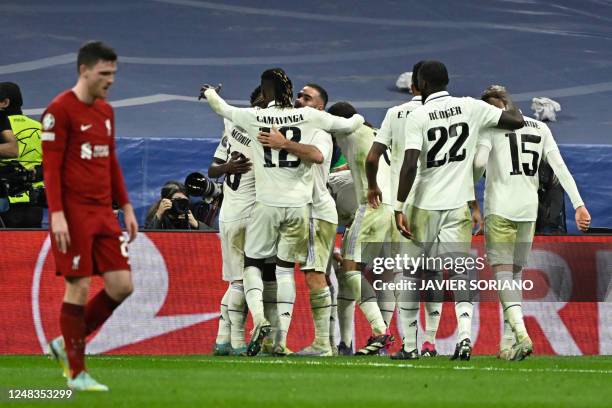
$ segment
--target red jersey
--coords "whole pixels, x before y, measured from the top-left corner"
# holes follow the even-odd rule
[[[65,203],[111,207],[113,200],[122,206],[129,202],[122,174],[115,152],[114,112],[111,106],[103,100],[97,99],[90,105],[80,101],[71,89],[57,96],[47,108],[42,117],[42,139],[44,176],[49,212],[63,211]]]

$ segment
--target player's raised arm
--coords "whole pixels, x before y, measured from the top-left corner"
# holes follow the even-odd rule
[[[484,92],[481,98],[483,101],[488,100],[491,102],[487,108],[481,104],[481,107],[484,111],[485,128],[490,124],[486,122],[490,119],[495,121],[495,126],[499,128],[513,130],[521,128],[525,125],[524,119],[521,112],[511,99],[505,87],[498,85],[490,85]],[[500,115],[498,110],[500,106],[504,106],[504,109],[502,110]],[[500,101],[502,103],[495,103],[496,100]]]
[[[357,130],[365,121],[362,115],[356,113],[349,117],[343,117],[335,115],[322,111],[312,109],[312,111],[316,121],[316,126],[328,132],[333,133],[336,135],[349,134]]]
[[[215,88],[204,85],[202,93],[212,110],[219,115],[235,123],[236,124],[244,127],[248,122],[248,118],[250,110],[249,108],[240,108],[227,104],[223,98],[219,96]]]

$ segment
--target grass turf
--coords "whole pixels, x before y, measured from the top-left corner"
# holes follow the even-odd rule
[[[100,356],[87,358],[88,367],[93,376],[111,388],[109,393],[79,393],[71,401],[18,401],[13,404],[7,397],[7,389],[58,389],[66,386],[56,363],[45,356],[0,356],[0,406],[26,406],[115,407],[172,407],[179,406],[202,407],[315,407],[346,406],[393,407],[513,407],[609,407],[612,400],[612,356],[570,357],[532,357],[522,362],[505,362],[492,357],[474,357],[470,362],[453,362],[443,357],[398,362],[382,357],[294,358],[250,358],[195,356]]]

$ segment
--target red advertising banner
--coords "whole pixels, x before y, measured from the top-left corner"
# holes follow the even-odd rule
[[[221,280],[221,256],[218,235],[214,233],[172,232],[140,233],[129,249],[135,289],[131,297],[119,307],[103,327],[88,340],[87,353],[140,354],[203,354],[211,352],[217,329],[220,300],[228,285]],[[1,260],[0,269],[0,354],[37,354],[43,352],[47,342],[59,334],[59,314],[64,288],[63,279],[55,275],[55,267],[47,231],[2,231],[0,235]],[[536,354],[580,355],[585,354],[612,354],[612,298],[606,302],[584,301],[526,301],[523,305],[527,328],[533,340]],[[612,266],[612,237],[537,237],[533,250],[555,259],[571,276],[592,275],[593,287],[590,291],[604,291],[601,300],[608,296]],[[475,354],[493,354],[497,352],[503,325],[500,308],[496,301],[476,302],[473,323],[473,340]],[[313,336],[313,326],[309,308],[307,289],[303,277],[299,272],[296,276],[298,294],[288,344],[294,351],[309,344]],[[438,351],[449,355],[454,349],[456,325],[453,302],[446,302],[436,344]],[[363,346],[370,334],[367,324],[357,309],[355,329],[356,345]],[[538,270],[529,265],[523,275],[538,278]],[[572,245],[551,245],[557,243],[580,243],[580,253],[571,250]],[[101,279],[94,279],[91,296],[101,288]],[[401,344],[395,318],[392,325],[398,340],[393,349]],[[482,253],[482,238],[477,238],[474,247]]]

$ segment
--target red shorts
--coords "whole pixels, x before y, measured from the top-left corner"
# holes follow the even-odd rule
[[[130,270],[129,264],[127,240],[123,235],[118,220],[110,207],[72,206],[64,208],[70,236],[70,244],[65,254],[59,252],[52,234],[52,249],[56,264],[56,274],[67,277],[85,277],[110,271],[123,270]]]

